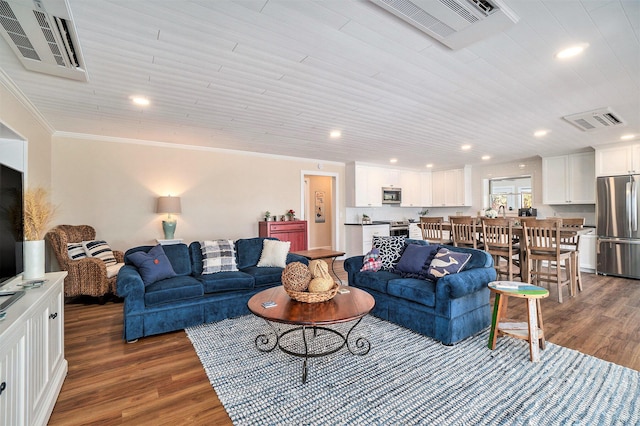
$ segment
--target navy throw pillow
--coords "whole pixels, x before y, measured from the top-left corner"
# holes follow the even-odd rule
[[[454,274],[462,271],[471,258],[471,254],[450,251],[446,248],[440,247],[431,262],[428,271],[428,278],[434,281],[448,274]]]
[[[163,279],[177,276],[172,266],[161,245],[157,245],[146,253],[142,251],[131,253],[128,258],[138,269],[138,270],[146,287],[147,286]]]
[[[394,268],[394,272],[399,272],[404,278],[417,278],[424,279],[426,276],[426,272],[424,269],[424,264],[429,265],[437,251],[439,246],[437,245],[427,245],[407,244],[400,259]]]

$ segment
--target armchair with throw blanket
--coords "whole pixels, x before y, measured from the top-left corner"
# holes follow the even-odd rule
[[[58,225],[47,233],[45,238],[51,246],[55,254],[61,270],[69,272],[64,283],[64,297],[71,297],[83,295],[102,298],[108,294],[115,294],[117,274],[123,263],[123,251],[112,251],[108,245],[103,240],[96,240],[96,233],[94,228],[88,225]]]

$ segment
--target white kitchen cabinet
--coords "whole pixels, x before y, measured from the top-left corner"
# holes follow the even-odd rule
[[[401,207],[420,207],[422,199],[421,194],[421,177],[419,172],[405,171],[400,171],[400,187],[402,191]]]
[[[410,223],[409,226],[409,238],[414,239],[421,240],[423,239],[421,230],[417,223]]]
[[[611,147],[596,149],[595,155],[596,171],[596,176],[610,176],[632,174],[640,173],[640,144],[634,142],[634,144],[618,145]]]
[[[7,310],[7,317],[0,325],[0,384],[5,383],[4,389],[0,395],[0,425],[45,425],[48,421],[67,372],[67,363],[64,357],[64,310],[62,291],[66,271],[46,274],[47,282],[40,288],[26,290],[26,294]],[[8,291],[22,289],[16,285],[22,281],[17,279],[3,286],[2,291]]]
[[[597,237],[594,229],[591,233],[580,236],[579,253],[580,269],[584,272],[595,273],[596,267],[596,249]]]
[[[346,231],[346,258],[365,254],[371,250],[374,236],[390,236],[389,225],[384,224],[382,225],[345,225]]]
[[[437,207],[446,207],[467,206],[471,206],[471,168],[468,166],[463,169],[457,169],[432,172],[432,206]]]
[[[542,167],[543,191],[543,204],[595,204],[595,154],[591,152],[585,153],[543,158]]]
[[[421,200],[420,205],[423,206],[428,207],[433,205],[432,198],[432,172],[420,172],[421,186]]]
[[[378,181],[381,187],[391,187],[402,188],[401,179],[401,171],[394,169],[389,169],[381,167],[377,168],[374,167],[378,176]]]
[[[346,166],[346,197],[348,206],[357,207],[378,207],[382,206],[382,189],[381,178],[383,169],[371,166],[368,166],[355,163],[351,163]]]

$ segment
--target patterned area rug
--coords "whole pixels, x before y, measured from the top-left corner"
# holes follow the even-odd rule
[[[301,383],[303,359],[285,354],[277,348],[267,353],[258,351],[254,343],[256,336],[271,330],[265,321],[251,315],[190,328],[186,330],[216,392],[235,425],[327,425],[346,424],[355,425],[426,424],[449,425],[555,425],[568,424],[591,425],[636,425],[640,423],[640,372],[620,366],[549,343],[541,355],[541,363],[530,363],[527,342],[511,338],[500,338],[495,351],[487,349],[488,330],[450,347],[391,323],[367,315],[354,331],[354,337],[366,336],[372,345],[368,355],[353,355],[346,348],[326,357],[309,359],[307,383]],[[331,344],[329,333],[320,331],[312,343],[322,346]],[[349,326],[341,325],[341,331],[346,332]],[[282,344],[296,345],[293,341]]]

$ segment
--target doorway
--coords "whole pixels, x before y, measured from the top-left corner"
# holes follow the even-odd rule
[[[308,172],[303,172],[302,180],[303,198],[303,218],[307,221],[308,227],[308,231],[307,240],[309,249],[315,249],[319,248],[328,249],[338,249],[336,241],[338,241],[336,219],[337,218],[336,187],[337,173]]]

